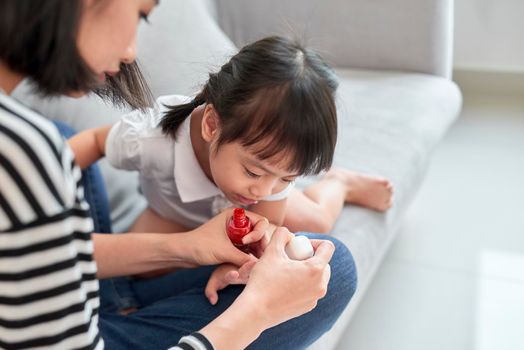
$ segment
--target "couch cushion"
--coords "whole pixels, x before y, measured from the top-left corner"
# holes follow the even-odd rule
[[[200,89],[202,83],[207,80],[209,72],[216,71],[237,51],[236,47],[217,25],[210,11],[212,9],[211,4],[204,0],[170,0],[161,2],[149,18],[150,25],[144,24],[140,27],[138,37],[138,44],[139,61],[144,65],[144,72],[148,76],[154,96],[166,95],[175,93],[188,96]]]
[[[214,70],[226,61],[237,49],[218,27],[208,10],[209,3],[204,0],[170,0],[161,2],[150,16],[150,24],[142,24],[139,29],[137,47],[141,64],[155,96],[177,93],[185,95],[193,93],[205,81],[210,70]],[[79,131],[84,129],[116,122],[124,112],[105,103],[99,97],[91,95],[77,99],[65,97],[50,99],[44,99],[32,93],[28,82],[23,82],[12,95],[50,118],[64,121]],[[107,186],[112,214],[114,232],[125,232],[146,205],[144,198],[138,193],[138,179],[137,174],[114,169],[104,160],[99,162]]]
[[[350,305],[332,330],[314,345],[311,349],[334,349],[337,341],[344,330],[350,317],[370,282],[376,270],[394,237],[408,206],[420,185],[426,172],[432,151],[459,113],[461,106],[461,94],[454,83],[446,79],[428,75],[380,71],[350,70],[338,70],[338,74],[341,79],[338,95],[339,127],[339,138],[336,151],[335,164],[366,173],[384,176],[390,179],[394,186],[394,206],[385,214],[354,206],[345,206],[332,234],[346,243],[354,256],[359,277],[359,286],[356,294]],[[311,178],[300,184],[305,185]]]

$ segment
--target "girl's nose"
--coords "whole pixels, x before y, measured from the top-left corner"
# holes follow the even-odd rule
[[[136,57],[136,39],[133,39],[133,40],[127,48],[124,55],[121,60],[122,60],[123,63],[128,64],[132,63],[135,61]]]
[[[266,181],[264,182],[260,182],[250,188],[250,192],[252,196],[258,199],[271,195],[274,183],[271,181]]]

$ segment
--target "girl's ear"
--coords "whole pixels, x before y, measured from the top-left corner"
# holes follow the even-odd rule
[[[205,107],[201,123],[201,131],[202,137],[205,141],[210,143],[216,139],[219,134],[220,128],[220,120],[217,112],[212,104],[207,104]]]

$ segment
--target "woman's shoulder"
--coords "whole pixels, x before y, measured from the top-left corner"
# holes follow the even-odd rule
[[[7,140],[14,143],[24,151],[28,151],[40,147],[48,148],[54,153],[58,152],[63,146],[63,139],[59,132],[53,123],[35,111],[15,100],[0,93],[0,130],[7,143]]]
[[[0,139],[2,146],[0,150],[0,169],[3,173],[2,182],[5,187],[6,202],[2,203],[1,210],[11,218],[10,223],[20,225],[44,217],[50,217],[74,206],[76,202],[76,185],[80,177],[80,172],[75,171],[75,165],[73,155],[53,123],[14,100],[5,96],[0,96]]]

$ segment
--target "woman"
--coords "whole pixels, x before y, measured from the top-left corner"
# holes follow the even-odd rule
[[[264,219],[253,215],[257,224],[248,239],[266,249],[252,269],[245,287],[229,287],[221,293],[219,305],[211,306],[205,298],[203,290],[208,274],[187,272],[175,273],[168,283],[161,278],[148,281],[136,290],[141,300],[141,308],[127,316],[99,308],[98,279],[142,273],[157,269],[204,266],[228,262],[239,266],[252,264],[250,257],[235,248],[224,233],[224,224],[230,212],[222,213],[197,229],[176,235],[146,234],[105,235],[93,233],[93,223],[80,181],[81,175],[70,150],[53,125],[8,96],[24,78],[31,78],[39,92],[48,95],[66,94],[79,96],[93,90],[102,96],[140,108],[148,105],[147,89],[134,62],[136,28],[140,18],[146,18],[155,5],[155,0],[3,0],[0,4],[0,192],[0,348],[102,348],[115,349],[166,348],[180,342],[180,348],[209,349],[238,349],[247,347],[263,349],[294,349],[305,348],[331,327],[353,294],[356,286],[356,275],[350,252],[338,241],[314,240],[315,257],[301,262],[288,260],[283,248],[293,235],[283,228],[277,228],[268,244],[267,239],[272,229]]]

